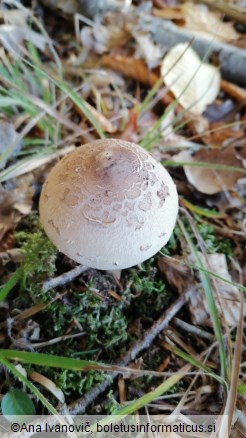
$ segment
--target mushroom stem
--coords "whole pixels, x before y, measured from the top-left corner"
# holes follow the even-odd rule
[[[111,275],[112,275],[115,280],[119,281],[120,279],[122,270],[107,270],[106,272]]]

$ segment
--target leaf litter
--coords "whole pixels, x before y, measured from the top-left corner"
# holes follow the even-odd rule
[[[36,113],[26,111],[19,103],[12,108],[1,106],[8,140],[2,146],[1,153],[5,153],[1,168],[0,255],[1,290],[9,290],[4,302],[8,307],[8,316],[0,309],[0,324],[4,331],[1,341],[2,348],[31,349],[35,338],[44,346],[52,339],[57,341],[43,352],[72,357],[82,353],[86,358],[113,364],[131,365],[143,373],[142,380],[119,377],[117,383],[106,382],[100,373],[94,375],[60,374],[51,369],[31,366],[30,377],[50,391],[62,402],[66,399],[69,411],[110,412],[120,403],[134,409],[133,399],[147,393],[150,398],[152,387],[158,387],[158,380],[144,379],[149,370],[175,375],[176,369],[181,372],[175,377],[178,388],[171,388],[184,398],[184,409],[210,413],[211,398],[216,411],[221,413],[222,401],[215,394],[216,390],[225,402],[226,396],[214,380],[190,364],[182,371],[186,362],[208,351],[214,336],[211,320],[203,290],[194,268],[184,236],[176,228],[170,242],[163,250],[169,257],[156,257],[142,266],[123,271],[117,280],[107,274],[85,270],[64,283],[64,275],[75,270],[74,264],[60,254],[56,258],[56,274],[51,268],[54,255],[46,240],[40,259],[40,266],[33,267],[34,249],[44,240],[32,216],[37,210],[40,188],[52,163],[82,142],[99,138],[94,120],[106,136],[142,143],[161,161],[167,163],[183,198],[182,204],[188,208],[200,232],[213,249],[213,253],[199,254],[204,269],[214,274],[215,300],[226,346],[233,354],[227,328],[236,327],[240,313],[240,289],[232,279],[230,257],[237,261],[239,281],[243,276],[243,186],[245,159],[245,90],[221,78],[221,66],[212,57],[204,62],[192,48],[192,44],[179,44],[171,48],[158,44],[152,37],[154,30],[153,13],[175,21],[181,30],[187,28],[197,37],[197,31],[208,38],[212,47],[215,39],[231,44],[243,37],[233,26],[235,19],[224,21],[211,9],[186,2],[165,8],[162,0],[136,6],[134,1],[121,11],[115,1],[115,8],[80,18],[76,29],[77,43],[70,14],[79,12],[77,2],[66,2],[62,22],[69,18],[62,36],[59,31],[60,16],[41,9],[47,21],[43,21],[51,33],[49,37],[30,24],[28,10],[22,12],[14,8],[4,11],[0,30],[7,69],[1,81],[1,97],[5,97],[3,87],[16,90],[17,81],[8,75],[16,70],[16,61],[38,62],[24,79],[20,69],[17,75],[19,80],[24,80],[29,99],[36,103]],[[59,74],[53,67],[62,65],[64,81],[70,85],[80,100],[84,99],[87,112],[82,111],[59,81],[54,82]],[[38,289],[40,274],[44,285],[52,281],[62,294],[59,299],[47,304],[45,293]],[[219,374],[220,364],[216,345],[212,356],[204,361]],[[189,391],[191,368],[195,375],[194,383],[196,396],[185,403],[185,390]],[[168,326],[177,312],[182,325],[182,333],[168,330]],[[19,266],[30,266],[20,283],[10,280]],[[19,314],[30,316],[7,331],[6,323]],[[166,334],[170,341],[168,353],[159,343],[159,339]],[[51,37],[60,56],[58,65],[54,51],[46,49]],[[65,2],[45,2],[46,7],[56,11]],[[25,243],[16,244],[14,234],[16,228],[21,231]],[[205,326],[209,336],[200,339],[198,326]],[[156,412],[163,412],[159,398],[152,407]],[[21,128],[24,133],[21,143],[15,143]],[[39,114],[43,110],[45,125],[40,125]],[[27,41],[33,45],[31,55],[26,50]],[[191,356],[178,356],[178,347]],[[3,383],[0,387],[1,395],[8,389]],[[40,85],[46,77],[46,92]],[[14,26],[10,40],[8,26]],[[242,401],[239,394],[237,402],[240,410]],[[101,396],[111,387],[114,392]],[[78,336],[84,329],[87,336]],[[43,148],[52,143],[52,149]],[[228,354],[228,367],[232,357]],[[113,381],[118,374],[111,375]],[[17,381],[11,376],[12,383]]]
[[[241,295],[240,291],[233,284],[229,284],[219,279],[215,278],[214,281],[216,285],[216,296],[215,298],[219,313],[221,316],[221,320],[225,322],[230,327],[235,327],[240,317],[241,305],[240,299]],[[189,306],[191,314],[192,320],[195,325],[206,326],[211,324],[210,317],[206,303],[205,296],[201,293],[197,293],[190,296]],[[206,254],[206,258],[202,253],[199,254],[204,268],[210,271],[226,280],[232,281],[231,277],[229,273],[225,255],[217,253],[213,254]]]
[[[206,109],[207,105],[213,103],[219,92],[220,88],[220,71],[215,67],[206,63],[202,63],[195,51],[186,43],[180,43],[172,48],[164,58],[161,68],[161,73],[164,81],[179,101],[182,106],[192,112],[200,114]]]
[[[244,169],[243,168],[241,161],[237,158],[235,150],[232,148],[228,147],[223,150],[217,149],[210,149],[200,148],[197,152],[193,153],[189,151],[181,151],[172,158],[177,162],[185,162],[184,169],[185,173],[188,180],[199,192],[210,195],[220,192],[232,189],[239,178],[240,178],[244,175],[236,170],[238,168]],[[236,168],[229,173],[225,170],[209,169],[209,164],[217,164],[223,166],[231,166]],[[191,167],[188,163],[195,164],[197,161],[198,167]],[[206,164],[207,162],[207,167],[199,167],[199,163]]]
[[[217,40],[232,42],[240,38],[240,33],[235,30],[232,21],[227,22],[221,21],[221,14],[210,11],[206,4],[194,4],[190,2],[186,2],[183,4],[172,8],[172,7],[160,9],[155,8],[153,12],[155,16],[165,19],[173,20],[177,24],[190,31],[194,35],[201,36],[211,40],[211,36]]]

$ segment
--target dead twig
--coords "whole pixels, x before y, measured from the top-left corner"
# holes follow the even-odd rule
[[[168,326],[169,323],[172,319],[187,301],[192,293],[194,293],[195,288],[191,288],[193,289],[188,290],[172,304],[156,322],[145,333],[144,337],[135,343],[122,358],[118,361],[117,366],[126,366],[130,361],[134,360],[141,351],[150,347],[150,346],[157,335]],[[68,408],[70,414],[75,415],[84,413],[88,405],[89,405],[102,393],[109,387],[113,379],[118,376],[121,372],[117,371],[107,375],[108,378],[96,386],[90,391],[82,397],[71,404]]]
[[[176,326],[177,326],[183,330],[187,331],[187,332],[195,335],[202,338],[207,339],[210,341],[213,341],[214,339],[214,335],[193,325],[186,323],[188,322],[183,321],[178,318],[174,318],[174,322]]]
[[[57,277],[51,279],[44,282],[42,290],[44,291],[42,292],[46,292],[51,289],[60,286],[62,286],[72,281],[81,274],[86,271],[90,269],[91,268],[81,265],[80,265],[75,268]]]
[[[84,335],[86,333],[84,332],[80,332],[82,333],[78,333],[70,335],[65,335],[42,342],[32,343],[32,347],[37,348],[42,348],[47,346],[52,345],[56,343],[70,339],[73,339]]]

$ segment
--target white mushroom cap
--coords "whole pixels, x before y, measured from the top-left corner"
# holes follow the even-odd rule
[[[175,225],[178,209],[178,198],[176,188],[172,179],[169,174],[160,163],[156,162],[145,150],[138,145],[117,139],[104,139],[83,145],[61,160],[52,170],[42,189],[40,204],[40,213],[41,221],[48,236],[58,249],[72,259],[80,263],[93,268],[105,270],[124,269],[140,263],[148,259],[161,249],[168,241]]]

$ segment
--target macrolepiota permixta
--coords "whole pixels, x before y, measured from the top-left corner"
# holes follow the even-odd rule
[[[43,187],[40,200],[40,218],[48,237],[61,252],[79,263],[89,267],[105,270],[117,270],[127,268],[143,262],[158,252],[168,241],[175,225],[178,209],[178,197],[175,185],[171,177],[161,164],[155,161],[148,152],[136,144],[116,139],[102,139],[81,146],[60,161],[51,171]]]

